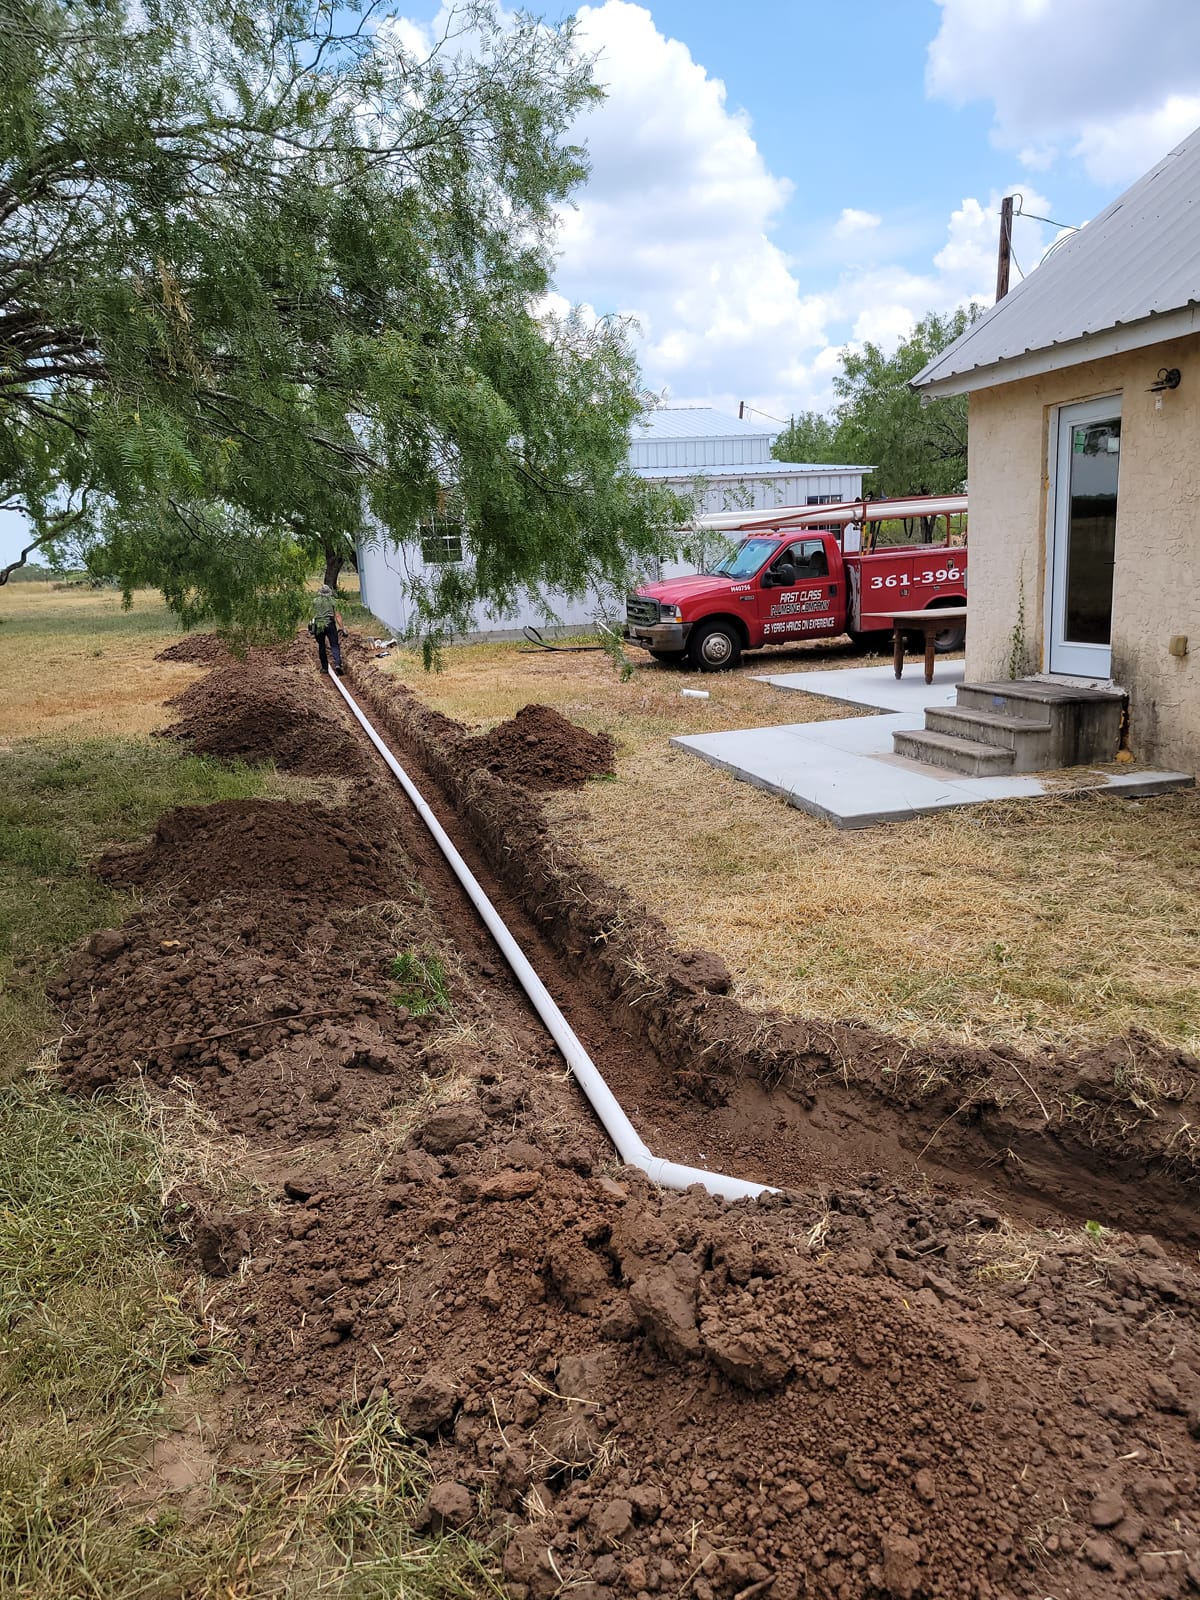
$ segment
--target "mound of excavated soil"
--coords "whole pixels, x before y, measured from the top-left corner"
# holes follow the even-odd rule
[[[216,634],[190,634],[158,653],[155,659],[159,661],[176,662],[215,666],[229,661],[230,656],[226,647]]]
[[[68,1030],[60,1048],[60,1069],[68,1082],[87,1093],[139,1072],[165,1086],[182,1079],[229,1131],[283,1144],[322,1139],[381,1114],[421,1081],[424,1025],[396,1005],[386,969],[395,949],[384,928],[361,917],[351,923],[315,922],[302,944],[295,932],[284,940],[276,911],[268,904],[213,927],[204,921],[172,919],[164,912],[135,917],[119,930],[102,930],[73,957],[67,972],[50,992],[64,1010]]]
[[[608,734],[597,735],[572,723],[552,708],[540,704],[523,707],[513,718],[469,742],[464,748],[466,758],[503,778],[535,791],[581,786],[586,780],[613,772],[615,745]]]
[[[825,1199],[728,1208],[695,1191],[681,1197],[652,1190],[637,1175],[593,1176],[590,1153],[547,1144],[519,1075],[489,1071],[472,1100],[433,1112],[374,1189],[316,1166],[298,1167],[283,1183],[284,1210],[252,1221],[253,1275],[230,1286],[221,1317],[241,1330],[264,1417],[286,1396],[330,1408],[387,1393],[407,1429],[429,1440],[433,1515],[508,1519],[507,1579],[517,1600],[550,1600],[563,1589],[596,1600],[649,1594],[875,1600],[879,1597],[1115,1596],[1132,1580],[1139,1595],[1182,1595],[1200,1550],[1193,1429],[1200,1429],[1200,1280],[1149,1240],[1039,1239],[1040,1258],[997,1232],[996,1213],[942,1196],[912,1197],[872,1176]]]
[[[162,815],[147,845],[108,853],[97,862],[96,872],[108,882],[122,886],[166,888],[194,905],[224,900],[264,902],[277,909],[296,901],[308,902],[311,913],[380,899],[380,886],[390,878],[393,862],[384,846],[340,814],[314,802],[246,800],[176,808]]]
[[[917,1194],[876,1175],[730,1208],[698,1192],[664,1194],[621,1167],[553,1064],[466,902],[446,888],[415,838],[402,861],[381,845],[403,827],[401,804],[367,792],[362,812],[249,801],[170,812],[147,847],[107,858],[105,873],[165,891],[125,928],[94,934],[54,991],[64,1009],[63,1073],[85,1091],[141,1070],[163,1086],[181,1077],[226,1126],[271,1151],[279,1185],[270,1202],[238,1216],[205,1213],[203,1195],[190,1190],[191,1238],[206,1271],[225,1279],[212,1311],[246,1368],[253,1437],[288,1444],[315,1412],[388,1396],[402,1425],[429,1445],[429,1523],[502,1536],[511,1600],[786,1600],[1005,1600],[1009,1597],[1176,1600],[1200,1588],[1200,1275],[1153,1240],[1074,1227],[1057,1234],[1009,1232],[991,1206],[921,1185]],[[394,1005],[395,908],[419,876],[423,895],[410,927],[453,937],[470,982],[455,979],[456,1031]],[[456,1061],[455,1101],[425,1114],[405,1139],[378,1136],[390,1107],[410,1108],[459,1032],[474,1042]],[[674,954],[680,1003],[720,1020],[727,975],[702,960],[689,973]],[[280,673],[300,716],[309,705],[303,676]],[[655,1114],[654,1142],[670,1155],[670,1116]],[[823,1104],[801,1095],[796,1116],[818,1121]],[[563,900],[549,878],[540,899]]]
[[[310,642],[298,634],[290,639],[267,645],[251,647],[244,655],[236,655],[219,635],[212,633],[197,633],[188,635],[157,654],[156,660],[185,662],[216,667],[241,666],[248,663],[258,667],[302,666],[316,663],[316,653]]]
[[[224,655],[216,669],[168,702],[179,713],[177,721],[163,731],[162,736],[185,742],[198,753],[251,762],[273,761],[279,768],[300,774],[336,777],[354,776],[363,770],[369,756],[339,714],[337,705],[314,679],[307,696],[300,696],[296,674],[272,662],[253,659],[242,663]]]

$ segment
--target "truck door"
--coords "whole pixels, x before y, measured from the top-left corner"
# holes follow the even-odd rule
[[[759,618],[764,643],[821,635],[834,636],[842,631],[844,602],[841,592],[842,584],[830,574],[829,559],[825,541],[817,536],[790,541],[770,562],[759,576],[758,597]]]

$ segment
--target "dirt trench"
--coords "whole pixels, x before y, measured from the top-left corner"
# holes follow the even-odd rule
[[[557,846],[534,794],[477,765],[467,732],[423,707],[420,698],[363,663],[356,684],[357,693],[528,950],[536,946],[548,985],[587,1041],[586,1003],[627,1046],[602,1055],[610,1085],[655,1153],[772,1185],[808,1187],[874,1168],[983,1195],[1032,1221],[1070,1220],[1154,1231],[1182,1249],[1200,1242],[1200,1201],[1190,1152],[1200,1120],[1200,1062],[1148,1039],[1122,1039],[1103,1049],[1031,1056],[1010,1049],[910,1045],[861,1023],[818,1023],[748,1010],[730,993],[729,973],[712,953],[679,950],[659,921]],[[1152,1106],[1139,1090],[1148,1081],[1162,1087]]]
[[[1015,1230],[979,1186],[874,1159],[869,1124],[847,1150],[818,1063],[802,1078],[768,1031],[756,1071],[719,963],[664,946],[670,974],[622,967],[638,951],[597,886],[572,900],[572,878],[528,793],[456,760],[468,734],[406,701],[413,748],[436,767],[533,917],[453,816],[453,831],[584,1036],[656,1149],[687,1159],[686,1140],[714,1166],[795,1160],[795,1193],[747,1207],[655,1191],[617,1163],[433,844],[302,650],[242,666],[219,659],[179,707],[194,748],[228,743],[331,778],[329,804],[252,802],[168,812],[147,845],[109,856],[99,870],[147,895],[136,917],[87,941],[54,991],[64,1015],[63,1075],[87,1093],[139,1072],[172,1104],[210,1112],[259,1186],[254,1200],[189,1189],[181,1241],[214,1282],[213,1319],[247,1370],[248,1418],[217,1455],[220,1472],[244,1449],[304,1428],[314,1411],[386,1401],[426,1450],[432,1479],[425,1521],[498,1539],[512,1600],[631,1600],[679,1594],[709,1600],[950,1596],[1183,1596],[1200,1585],[1195,1439],[1200,1438],[1200,1276],[1150,1236]],[[398,951],[443,963],[446,1002],[426,1007]],[[871,1095],[837,1076],[831,1087],[869,1117]],[[786,1106],[811,1143],[798,1155],[790,1146]],[[375,682],[356,660],[351,685],[365,697]],[[754,1143],[754,1114],[773,1119],[768,1142]],[[688,1036],[704,1066],[680,1067]]]

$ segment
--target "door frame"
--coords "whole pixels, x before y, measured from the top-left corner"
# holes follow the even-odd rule
[[[1067,546],[1059,534],[1060,486],[1059,476],[1063,461],[1061,442],[1065,431],[1079,424],[1115,416],[1123,418],[1123,391],[1058,406],[1052,410],[1048,444],[1044,614],[1043,637],[1043,670],[1055,676],[1081,677],[1103,681],[1111,681],[1111,637],[1108,645],[1072,643],[1062,638],[1062,623],[1056,603],[1060,566],[1065,569]],[[1063,610],[1066,601],[1064,569],[1062,594]]]

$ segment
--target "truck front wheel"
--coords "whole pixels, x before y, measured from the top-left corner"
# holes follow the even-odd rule
[[[743,647],[739,631],[734,624],[717,619],[697,625],[689,640],[687,654],[694,667],[704,672],[715,672],[731,669],[737,665],[741,657]]]
[[[852,643],[857,649],[888,654],[892,652],[893,634],[889,631],[879,631],[863,632],[848,630],[848,635]]]

